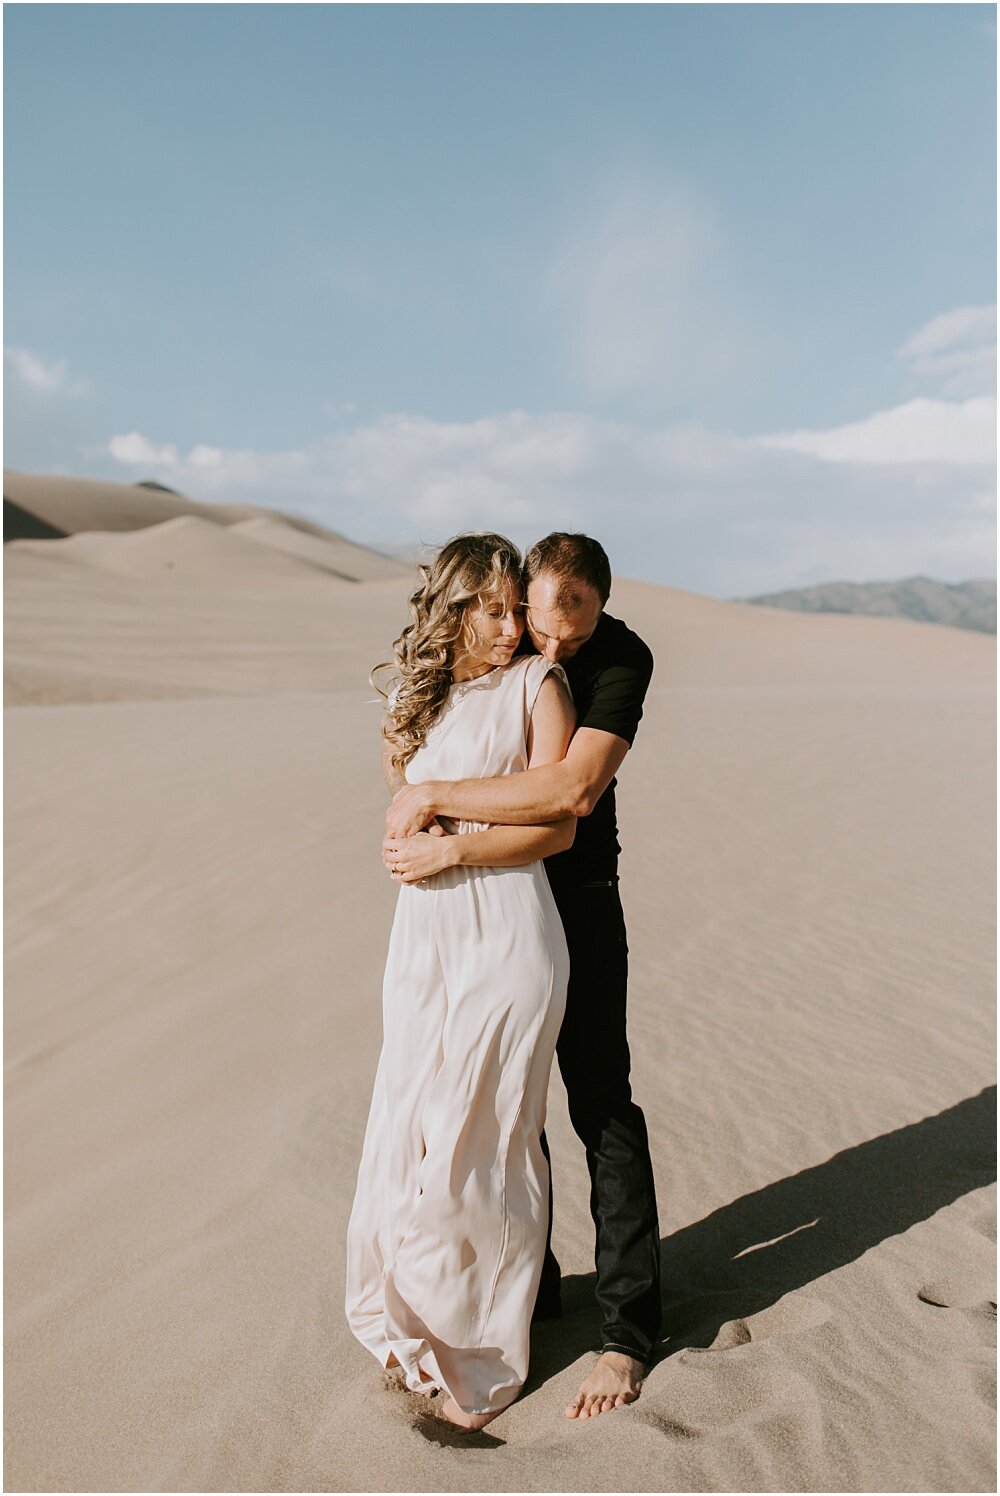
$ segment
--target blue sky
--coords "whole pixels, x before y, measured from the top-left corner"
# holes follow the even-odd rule
[[[6,465],[25,470],[160,481],[200,499],[253,501],[300,512],[369,542],[437,541],[462,528],[502,528],[523,543],[552,528],[584,528],[604,539],[618,572],[726,596],[838,577],[993,575],[995,380],[995,9],[989,5],[12,5],[5,7],[6,165]]]

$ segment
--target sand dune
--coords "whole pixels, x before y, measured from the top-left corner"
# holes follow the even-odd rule
[[[62,538],[64,534],[60,529],[26,510],[5,496],[4,501],[3,518],[4,541],[30,539],[53,539]]]
[[[354,581],[369,581],[409,575],[412,569],[405,564],[340,538],[336,539],[308,534],[281,521],[261,516],[240,522],[233,526],[233,532],[282,552],[305,560],[345,580]]]
[[[205,519],[215,519],[214,506],[192,501],[163,489],[54,475],[25,474],[4,469],[4,496],[24,511],[48,523],[67,535],[79,531],[124,531],[159,523],[184,515],[198,515]]]
[[[9,509],[15,539],[33,538],[49,527],[66,536],[82,532],[134,531],[186,516],[240,529],[244,536],[295,555],[354,580],[373,580],[411,574],[411,566],[357,544],[317,523],[286,512],[248,504],[199,503],[158,485],[125,485],[58,475],[27,474],[4,470],[4,496]],[[310,548],[306,536],[325,544]]]
[[[557,1078],[550,1094],[556,1249],[567,1277],[565,1319],[536,1331],[529,1388],[485,1435],[469,1442],[379,1373],[343,1323],[344,1235],[380,1036],[379,981],[395,893],[377,856],[385,797],[378,777],[377,708],[365,676],[404,620],[407,577],[349,584],[253,523],[220,532],[212,516],[184,511],[136,532],[8,545],[8,676],[7,757],[8,1490],[301,1490],[984,1491],[993,1489],[992,997],[993,993],[992,638],[903,621],[787,614],[619,581],[609,607],[647,637],[658,659],[644,724],[620,776],[624,895],[630,923],[633,1081],[649,1123],[661,1213],[667,1339],[638,1404],[582,1427],[562,1419],[596,1336],[587,1174]]]
[[[398,583],[370,583],[357,588],[317,569],[307,584],[294,568],[284,587],[277,582],[270,551],[243,539],[238,549],[263,562],[262,583],[226,584],[224,570],[207,584],[170,570],[137,576],[125,568],[94,565],[87,547],[75,550],[66,542],[5,546],[5,701],[9,705],[286,693],[328,690],[363,649],[375,659],[385,655],[385,596],[398,597]],[[131,537],[98,536],[100,561],[108,560],[107,542]]]
[[[82,564],[136,578],[155,578],[251,592],[325,580],[321,569],[302,557],[294,557],[272,548],[264,549],[248,541],[236,527],[228,527],[191,515],[185,515],[123,534],[80,532],[58,542],[14,542],[15,551],[30,546],[57,545]]]

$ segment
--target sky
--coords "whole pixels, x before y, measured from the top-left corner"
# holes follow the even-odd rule
[[[996,23],[993,5],[357,5],[19,4],[5,5],[5,466],[167,485],[197,500],[259,503],[307,516],[374,545],[435,544],[464,529],[499,529],[523,545],[554,529],[583,529],[604,541],[616,573],[725,597],[844,579],[995,576],[996,280],[995,215]]]

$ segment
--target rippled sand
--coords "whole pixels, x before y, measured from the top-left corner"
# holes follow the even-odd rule
[[[64,480],[20,480],[14,499],[67,536],[7,546],[7,1489],[28,1490],[986,1491],[994,1489],[993,1440],[993,687],[995,641],[983,635],[892,620],[784,614],[621,580],[608,607],[648,640],[658,660],[643,726],[620,776],[623,894],[630,926],[632,1078],[650,1128],[661,1215],[667,1337],[638,1404],[581,1426],[563,1418],[596,1336],[587,1171],[555,1078],[550,1099],[556,1199],[555,1246],[567,1275],[565,1320],[536,1330],[530,1387],[484,1435],[468,1440],[384,1376],[349,1335],[342,1313],[345,1229],[380,1037],[380,976],[395,891],[381,867],[377,717],[366,676],[403,621],[408,568],[282,516]]]

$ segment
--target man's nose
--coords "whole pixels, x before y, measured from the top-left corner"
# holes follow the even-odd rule
[[[546,641],[545,652],[545,657],[554,663],[559,661],[561,651],[561,646],[559,641],[550,639]]]

